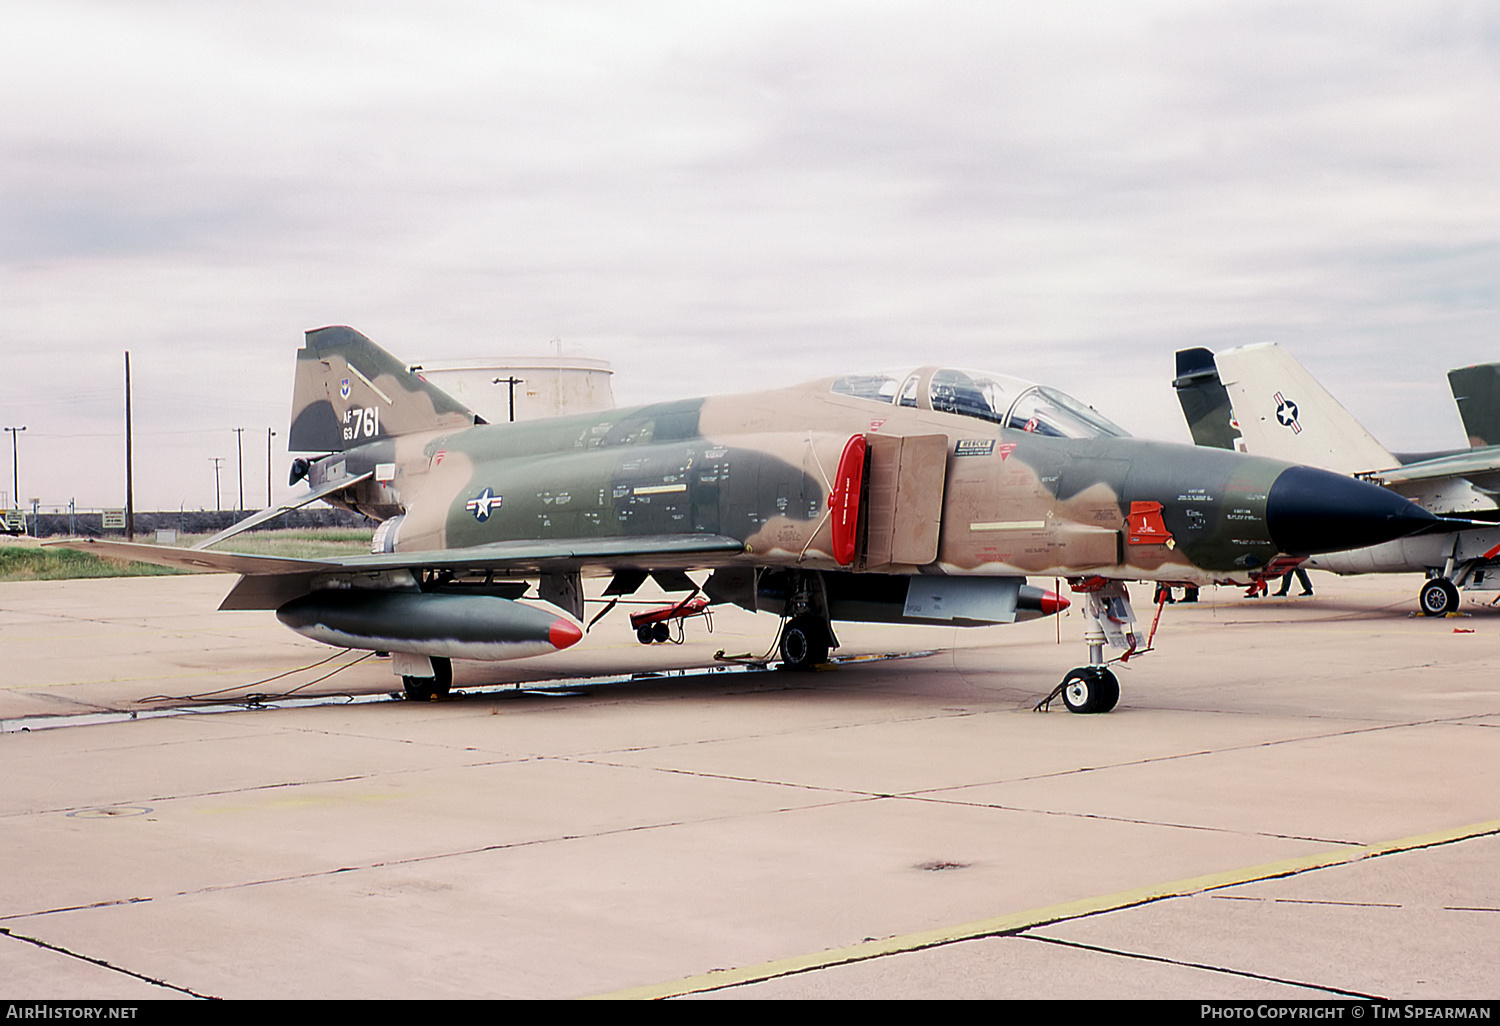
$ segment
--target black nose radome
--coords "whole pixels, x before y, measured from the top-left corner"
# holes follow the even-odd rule
[[[1410,535],[1439,521],[1433,514],[1385,488],[1361,480],[1306,466],[1294,466],[1281,473],[1270,488],[1266,508],[1266,522],[1271,538],[1282,552],[1298,555],[1348,550],[1382,543]]]

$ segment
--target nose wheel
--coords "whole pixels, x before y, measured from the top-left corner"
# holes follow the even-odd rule
[[[1060,685],[1060,695],[1069,711],[1076,713],[1103,713],[1111,711],[1116,705],[1120,694],[1118,680],[1110,670],[1101,666],[1090,666],[1071,669]]]

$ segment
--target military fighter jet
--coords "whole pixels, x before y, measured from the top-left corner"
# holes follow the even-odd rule
[[[1178,351],[1175,388],[1196,443],[1305,463],[1379,483],[1436,513],[1486,521],[1500,520],[1500,448],[1489,441],[1500,436],[1500,365],[1481,365],[1451,370],[1449,378],[1472,448],[1438,453],[1394,454],[1387,450],[1288,353],[1275,344],[1259,344],[1214,353],[1203,348]],[[1458,608],[1459,589],[1500,590],[1500,527],[1422,533],[1371,547],[1314,555],[1303,566],[1343,574],[1422,572],[1428,576],[1418,595],[1419,608],[1428,615],[1443,615]]]
[[[669,590],[700,592],[687,570],[712,571],[700,589],[708,599],[779,614],[782,666],[797,669],[823,662],[837,645],[834,621],[984,626],[1057,613],[1068,601],[1025,582],[1028,575],[1066,578],[1083,598],[1090,663],[1072,671],[1054,691],[1073,712],[1107,712],[1120,692],[1103,654],[1106,642],[1128,656],[1141,649],[1124,581],[1241,584],[1280,572],[1312,554],[1384,542],[1430,526],[1437,518],[1383,488],[1326,471],[1238,454],[1134,439],[1089,407],[1058,391],[999,374],[932,366],[900,374],[849,375],[753,394],[688,400],[490,426],[350,327],[310,331],[298,355],[290,448],[319,456],[294,463],[293,480],[308,479],[310,494],[380,520],[370,556],[299,560],[111,542],[71,543],[120,557],[240,573],[221,609],[271,609],[294,630],[329,644],[388,651],[410,697],[428,697],[450,688],[452,658],[498,659],[563,648],[580,639],[584,574],[613,575],[605,594],[630,595],[649,575]],[[536,596],[572,616],[572,620],[517,601],[538,580]]]

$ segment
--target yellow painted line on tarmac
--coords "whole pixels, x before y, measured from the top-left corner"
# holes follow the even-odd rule
[[[1367,846],[1349,848],[1118,892],[943,928],[904,935],[739,968],[718,970],[670,982],[627,989],[594,996],[599,999],[662,999],[759,982],[800,973],[991,936],[1010,934],[1049,924],[1125,909],[1169,898],[1185,897],[1233,886],[1279,878],[1383,856],[1500,833],[1500,820],[1493,820]]]

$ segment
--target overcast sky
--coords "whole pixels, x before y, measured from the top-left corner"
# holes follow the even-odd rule
[[[586,2],[14,0],[0,8],[0,424],[20,426],[20,495],[50,504],[123,505],[123,351],[130,349],[135,388],[137,509],[214,506],[213,456],[224,456],[224,505],[237,500],[235,427],[245,427],[246,505],[264,504],[267,428],[285,440],[295,351],[306,328],[349,323],[409,362],[564,350],[613,362],[619,403],[766,387],[848,370],[938,363],[994,369],[1064,387],[1141,436],[1188,440],[1170,385],[1175,348],[1281,341],[1392,449],[1463,445],[1444,372],[1500,358],[1500,10],[1493,2],[1223,3],[1189,2]],[[278,447],[273,475],[283,496],[288,458]],[[0,490],[11,491],[11,453],[1,452]]]

